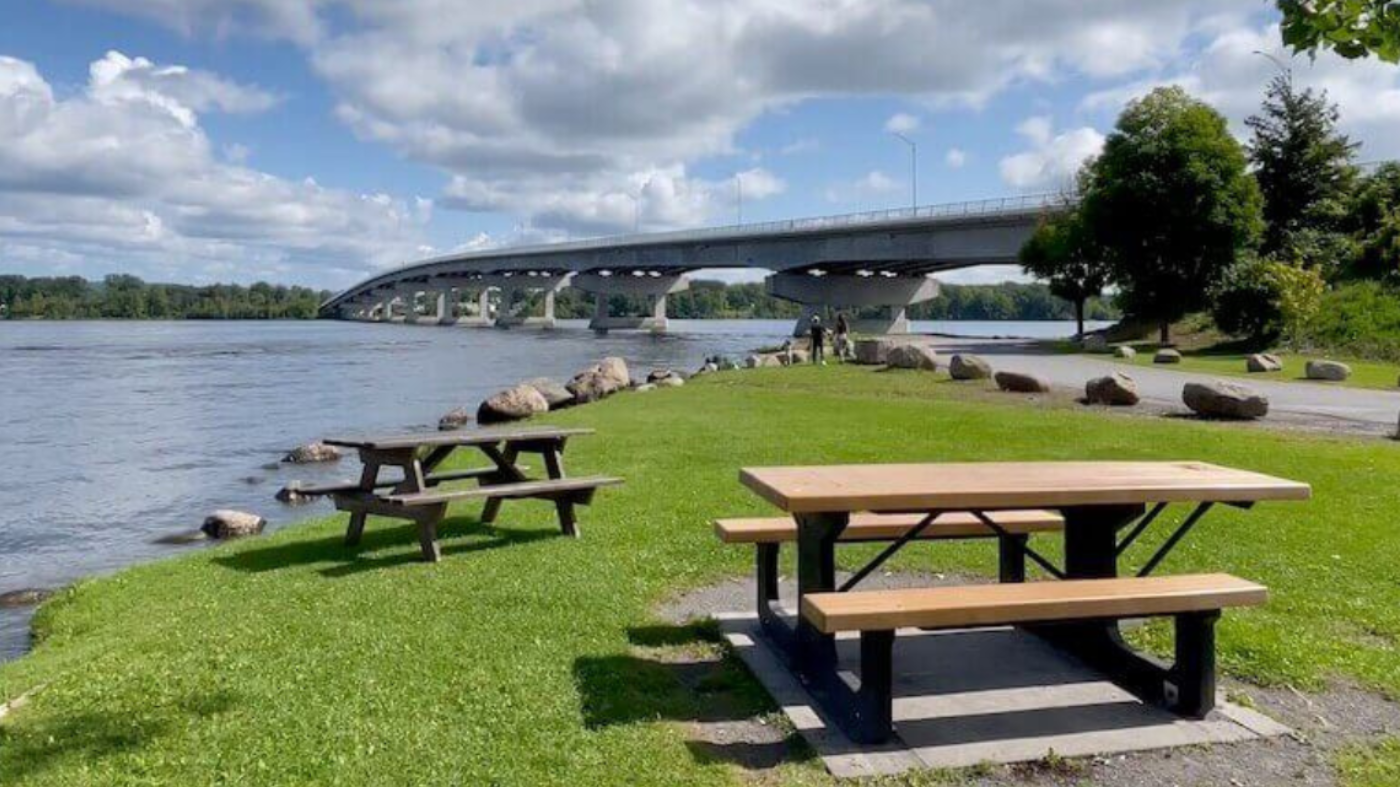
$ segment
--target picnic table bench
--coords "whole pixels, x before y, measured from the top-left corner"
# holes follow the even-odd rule
[[[356,450],[363,465],[360,482],[316,488],[315,493],[332,495],[337,509],[351,513],[346,535],[347,546],[359,544],[369,514],[406,520],[417,524],[424,559],[433,563],[441,559],[436,530],[451,503],[466,500],[485,500],[482,522],[495,522],[504,500],[540,499],[553,501],[563,534],[579,536],[575,506],[589,504],[598,488],[621,483],[621,479],[604,476],[569,478],[565,475],[562,454],[570,437],[592,434],[590,429],[534,426],[431,433],[414,433],[364,438],[341,437],[326,439],[327,444]],[[490,460],[488,466],[440,472],[434,470],[458,449],[474,449]],[[531,480],[518,460],[521,454],[536,454],[542,458],[548,478]],[[479,487],[442,490],[443,483],[476,479]],[[380,478],[384,468],[399,468],[400,479]]]
[[[741,483],[793,517],[797,531],[798,615],[793,626],[777,615],[759,616],[764,628],[820,703],[859,742],[880,742],[892,735],[892,648],[898,628],[938,629],[1017,625],[1073,654],[1135,695],[1188,716],[1205,716],[1215,705],[1214,624],[1223,608],[1264,603],[1265,588],[1227,575],[1150,576],[1211,508],[1218,504],[1247,508],[1262,500],[1307,500],[1311,489],[1305,484],[1200,462],[1032,462],[1028,463],[964,463],[760,468],[742,470]],[[1014,534],[996,519],[1008,512],[1054,510],[1062,517],[1064,561],[1059,567],[1027,545],[1023,553],[1058,582],[851,592],[862,577],[946,516],[971,517],[1003,537]],[[873,514],[915,516],[918,521],[841,588],[836,585],[834,549],[855,519]],[[1176,662],[1167,667],[1134,651],[1123,641],[1118,624],[1122,618],[1169,616],[1176,618]],[[1196,504],[1130,578],[1118,578],[1119,560],[1172,502]],[[839,674],[834,637],[841,630],[861,633],[860,681],[855,689]]]

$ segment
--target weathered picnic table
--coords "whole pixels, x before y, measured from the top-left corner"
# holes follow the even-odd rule
[[[895,627],[941,628],[1018,623],[1072,653],[1137,695],[1197,717],[1209,711],[1214,701],[1214,622],[1223,607],[1263,602],[1264,588],[1229,576],[1148,577],[1217,503],[1245,509],[1260,501],[1308,499],[1311,490],[1306,484],[1201,462],[1136,462],[1041,462],[906,464],[754,468],[741,471],[741,483],[792,516],[798,524],[797,576],[800,609],[793,628],[776,615],[761,622],[820,700],[856,703],[855,737],[881,741],[889,732],[889,651]],[[1043,509],[1058,511],[1063,519],[1063,567],[1057,565],[1027,545],[1025,555],[1062,583],[923,591],[875,591],[841,596],[948,512],[969,512],[994,532],[1001,530],[992,513]],[[853,513],[917,514],[923,518],[838,588],[834,550]],[[1120,638],[1119,618],[1168,614],[1177,617],[1177,663],[1168,668],[1133,651]],[[1120,559],[1172,502],[1196,505],[1137,570],[1137,578],[1115,580],[1112,586],[1077,581],[1117,578]],[[837,674],[835,631],[860,630],[865,693],[854,697]]]
[[[429,433],[414,433],[362,438],[342,437],[323,440],[327,444],[356,450],[363,465],[360,482],[310,489],[302,493],[331,494],[337,509],[351,513],[346,535],[346,545],[358,545],[369,514],[407,520],[418,524],[420,545],[425,559],[435,563],[440,557],[436,528],[445,515],[448,504],[459,500],[485,499],[482,522],[494,522],[504,499],[544,499],[554,501],[562,532],[573,537],[578,535],[575,505],[588,505],[598,487],[620,483],[620,479],[602,476],[566,478],[562,456],[569,438],[593,433],[590,429],[534,426]],[[490,460],[488,465],[461,470],[434,472],[445,460],[459,449],[474,449]],[[522,454],[538,454],[544,462],[547,479],[531,479],[518,461]],[[443,483],[476,479],[478,487],[462,489],[438,489]],[[400,478],[385,478],[380,475],[385,468],[400,468]]]

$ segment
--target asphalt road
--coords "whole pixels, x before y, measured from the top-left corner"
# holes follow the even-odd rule
[[[1395,432],[1400,413],[1400,392],[1350,388],[1323,383],[1227,378],[1177,370],[1167,366],[1139,367],[1090,356],[1046,353],[1032,343],[1010,340],[957,339],[939,337],[932,340],[940,355],[969,351],[984,356],[994,368],[1034,373],[1044,377],[1054,385],[1082,389],[1086,380],[1116,371],[1124,372],[1134,379],[1144,400],[1163,406],[1185,409],[1181,399],[1182,386],[1189,380],[1225,379],[1244,383],[1267,396],[1270,402],[1270,418],[1306,423],[1323,428],[1380,433]]]

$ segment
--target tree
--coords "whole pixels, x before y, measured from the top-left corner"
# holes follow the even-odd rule
[[[1229,334],[1244,337],[1261,346],[1272,342],[1282,336],[1296,345],[1302,340],[1308,324],[1318,311],[1326,285],[1316,270],[1267,259],[1251,257],[1238,262],[1227,270],[1213,293],[1212,316],[1217,327]]]
[[[1263,214],[1266,224],[1261,250],[1268,255],[1335,271],[1340,259],[1312,259],[1314,255],[1339,254],[1346,245],[1340,228],[1347,214],[1347,202],[1355,184],[1356,171],[1351,162],[1358,145],[1335,129],[1339,114],[1336,106],[1328,101],[1326,93],[1316,94],[1310,89],[1296,90],[1291,72],[1285,71],[1270,81],[1261,113],[1245,120],[1253,135],[1248,151],[1263,198]]]
[[[1163,87],[1130,104],[1121,115],[1100,156],[1091,163],[1084,178],[1081,208],[1085,224],[1107,261],[1111,281],[1119,287],[1119,303],[1130,316],[1157,321],[1162,344],[1170,344],[1170,322],[1207,305],[1208,294],[1224,272],[1254,245],[1262,228],[1260,192],[1246,169],[1246,156],[1219,113],[1177,87]]]
[[[1048,283],[1051,293],[1072,303],[1074,307],[1078,335],[1084,335],[1085,306],[1088,300],[1099,295],[1107,282],[1108,269],[1103,260],[1102,251],[1094,243],[1092,235],[1084,225],[1076,210],[1066,215],[1042,221],[1033,234],[1020,251],[1020,261],[1027,273]]]
[[[1400,3],[1395,0],[1278,0],[1277,4],[1283,15],[1281,29],[1282,41],[1296,52],[1307,52],[1313,55],[1320,49],[1329,49],[1348,59],[1362,58],[1373,54],[1383,60],[1393,63],[1400,62]]]

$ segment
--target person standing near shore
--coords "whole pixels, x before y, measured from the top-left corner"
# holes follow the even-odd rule
[[[811,363],[824,365],[825,361],[824,345],[825,339],[825,331],[819,315],[812,315],[809,329],[811,349]]]
[[[848,359],[850,351],[849,324],[844,312],[839,312],[836,317],[833,344],[837,360],[843,363]]]

